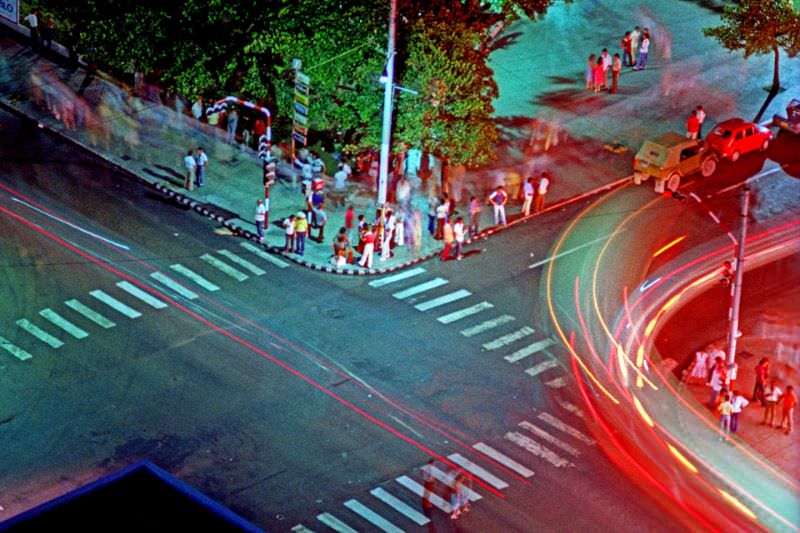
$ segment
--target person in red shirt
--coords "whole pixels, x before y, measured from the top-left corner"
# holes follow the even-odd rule
[[[697,111],[693,110],[691,115],[688,119],[686,123],[687,137],[691,139],[697,139],[699,134],[700,124],[699,120],[697,116]]]
[[[366,231],[363,237],[364,248],[362,256],[358,264],[363,267],[368,268],[372,268],[374,246],[376,237],[369,225],[365,226]]]
[[[632,43],[631,32],[626,32],[624,37],[621,41],[621,47],[623,51],[623,65],[629,67],[633,66],[632,49]]]
[[[345,215],[345,226],[346,234],[349,240],[352,241],[353,224],[355,218],[355,214],[353,205],[352,204],[348,206]]]
[[[793,386],[789,385],[786,391],[781,397],[780,402],[782,406],[782,417],[779,429],[784,429],[785,425],[785,434],[788,435],[792,433],[793,427],[793,414],[798,402],[796,394],[794,391]]]

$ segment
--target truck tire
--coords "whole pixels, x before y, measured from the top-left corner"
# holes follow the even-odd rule
[[[673,192],[677,192],[679,188],[681,180],[680,173],[674,172],[667,178],[666,183],[666,188]]]
[[[716,160],[712,157],[707,157],[701,164],[701,175],[706,178],[712,176],[716,170],[717,166]]]

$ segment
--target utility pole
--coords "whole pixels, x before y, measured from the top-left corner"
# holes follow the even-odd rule
[[[729,367],[734,364],[737,344],[738,332],[739,315],[741,300],[742,283],[744,270],[744,253],[747,230],[750,196],[750,191],[749,187],[744,187],[743,192],[740,216],[740,224],[737,248],[737,256],[735,269],[734,280],[731,291],[732,298],[729,314],[728,346],[727,363]]]
[[[394,84],[395,31],[396,17],[396,0],[390,0],[389,26],[386,71],[386,77],[384,89],[383,117],[382,126],[382,137],[380,157],[378,192],[377,202],[379,207],[383,208],[386,203],[390,149]]]

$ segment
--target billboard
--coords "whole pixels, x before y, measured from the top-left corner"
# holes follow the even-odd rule
[[[15,24],[19,24],[19,0],[0,0],[0,16],[14,23]]]

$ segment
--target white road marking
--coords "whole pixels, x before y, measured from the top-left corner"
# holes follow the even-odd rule
[[[90,295],[129,318],[134,319],[141,316],[140,312],[132,308],[101,290],[92,290]]]
[[[495,307],[491,303],[484,301],[479,303],[449,314],[438,317],[437,320],[443,324],[447,324],[478,313],[480,312]]]
[[[478,477],[482,479],[499,490],[501,490],[508,487],[508,484],[504,481],[495,476],[483,468],[457,453],[447,456],[451,461]]]
[[[557,400],[558,404],[567,411],[572,413],[581,418],[584,418],[584,414],[581,408],[576,405],[564,400]]]
[[[217,291],[221,289],[218,286],[207,280],[195,272],[180,264],[170,265],[170,269],[188,278],[197,284],[209,291]]]
[[[535,472],[524,466],[497,450],[482,442],[478,442],[472,446],[477,450],[501,464],[514,471],[526,478],[532,477]]]
[[[395,274],[370,281],[368,285],[374,288],[377,288],[419,275],[427,271],[421,267],[417,267],[409,270],[405,270]]]
[[[571,455],[575,457],[580,456],[580,451],[574,447],[549,433],[543,429],[527,421],[523,421],[518,424],[522,428],[527,430],[541,439],[550,443]]]
[[[575,465],[566,459],[561,457],[551,450],[536,441],[526,436],[516,432],[508,432],[505,436],[506,439],[534,455],[543,459],[558,468],[567,467],[574,467]]]
[[[407,476],[404,475],[395,479],[401,485],[420,497],[424,497],[424,487]],[[433,492],[430,492],[427,497],[429,502],[444,512],[448,514],[452,512],[452,508],[449,502],[448,502]]]
[[[39,312],[40,316],[41,316],[76,339],[82,339],[88,337],[89,333],[87,332],[49,308],[45,308]]]
[[[317,515],[317,519],[327,526],[336,531],[340,533],[358,533],[358,531],[352,528],[331,514],[329,513],[322,513]]]
[[[294,533],[314,533],[314,531],[301,524],[296,524],[298,525],[293,526],[290,531]]]
[[[64,343],[57,338],[43,330],[26,319],[20,319],[15,322],[18,326],[41,341],[55,349],[61,347]]]
[[[555,343],[554,339],[548,338],[535,342],[512,353],[503,358],[510,363],[515,363],[531,355],[547,348]]]
[[[160,272],[152,272],[150,276],[172,290],[184,297],[191,300],[196,299],[199,297],[196,293],[190,290],[178,282]]]
[[[380,487],[378,487],[370,491],[371,494],[411,520],[421,526],[428,524],[430,519],[406,503]]]
[[[232,278],[240,282],[247,280],[249,276],[215,257],[209,254],[203,254],[200,259]]]
[[[556,388],[556,389],[565,387],[566,386],[566,382],[563,377],[558,377],[546,382],[545,381],[545,385],[551,388]]]
[[[577,246],[568,250],[559,253],[546,259],[540,261],[528,266],[529,269],[533,269],[537,267],[548,263],[558,258],[568,255],[588,246],[590,246],[600,241],[608,239],[612,234],[608,234],[608,235],[601,237]]]
[[[156,309],[163,309],[168,307],[168,305],[145,291],[126,281],[122,281],[115,284],[121,289],[125,291]]]
[[[512,343],[531,335],[535,332],[533,329],[527,326],[506,335],[500,337],[489,342],[483,344],[482,347],[487,350],[494,350]]]
[[[449,282],[442,278],[437,278],[395,293],[392,296],[397,299],[404,299],[427,291],[446,284]]]
[[[65,305],[69,307],[94,323],[106,329],[109,329],[117,325],[112,321],[88,307],[76,299],[65,301]]]
[[[432,476],[443,484],[451,488],[454,486],[456,477],[455,473],[446,473],[435,467],[432,466],[428,469]],[[470,501],[477,501],[483,498],[477,493],[468,487],[467,486],[466,492]]]
[[[534,377],[544,372],[549,369],[556,368],[559,366],[557,361],[549,359],[536,364],[532,367],[525,370],[525,373],[529,375]]]
[[[357,500],[351,499],[344,503],[344,506],[348,508],[383,531],[390,533],[403,533],[403,530]]]
[[[459,290],[415,305],[416,310],[426,311],[470,296],[472,293],[464,289]]]
[[[467,337],[471,337],[482,333],[515,320],[514,316],[506,315],[501,315],[499,317],[485,321],[481,323],[466,329],[460,331],[461,335]]]
[[[24,361],[32,358],[32,355],[23,349],[15,345],[8,340],[0,336],[0,348],[8,352],[19,360]]]
[[[228,250],[224,249],[219,249],[217,253],[224,256],[233,262],[237,264],[247,270],[254,275],[259,276],[266,274],[266,271],[249,261]]]
[[[286,262],[281,260],[273,255],[266,252],[264,250],[253,244],[248,242],[241,242],[240,245],[244,248],[253,253],[259,257],[267,261],[280,268],[286,268],[290,265]]]
[[[596,441],[583,433],[579,430],[563,422],[559,419],[548,413],[544,412],[539,412],[538,417],[539,419],[583,442],[588,445],[592,446],[596,445]]]

